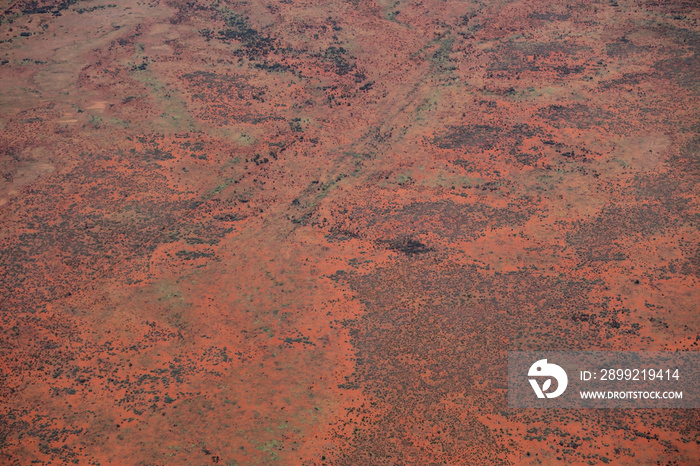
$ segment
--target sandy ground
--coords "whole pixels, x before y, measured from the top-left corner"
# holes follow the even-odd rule
[[[522,2],[402,1],[264,2],[4,1],[0,32],[0,456],[2,464],[304,464],[308,465],[453,464],[699,464],[698,410],[517,410],[506,407],[507,350],[699,350],[700,252],[698,77],[700,73],[700,9],[691,1]]]

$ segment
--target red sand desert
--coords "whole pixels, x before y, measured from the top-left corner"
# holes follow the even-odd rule
[[[3,2],[0,26],[0,464],[173,465],[357,465],[700,464],[700,413],[691,409],[536,410],[507,408],[508,350],[698,350],[700,338],[700,117],[700,10],[696,1],[368,1],[133,1],[22,0]]]

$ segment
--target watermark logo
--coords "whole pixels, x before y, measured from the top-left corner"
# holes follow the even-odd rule
[[[536,378],[529,378],[529,382],[538,398],[555,398],[563,394],[567,387],[568,383],[568,378],[566,372],[559,365],[548,363],[546,359],[542,359],[535,362],[530,368],[527,376]],[[552,378],[557,381],[556,389],[552,392],[548,392],[552,384]],[[538,378],[547,377],[540,388]]]
[[[617,408],[638,409],[656,408],[700,409],[700,351],[662,351],[658,352],[614,351],[508,351],[508,407],[513,408],[561,409]]]

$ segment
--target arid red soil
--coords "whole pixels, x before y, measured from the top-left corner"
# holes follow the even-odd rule
[[[132,1],[3,1],[0,28],[0,464],[244,465],[533,464],[700,464],[700,416],[697,410],[534,410],[507,408],[507,350],[698,350],[700,338],[700,117],[700,10],[696,1],[440,1]]]

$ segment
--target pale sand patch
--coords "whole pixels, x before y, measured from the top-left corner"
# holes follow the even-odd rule
[[[49,163],[41,162],[29,162],[16,170],[13,174],[11,183],[3,183],[4,186],[0,185],[0,205],[6,205],[11,199],[20,195],[20,189],[25,186],[29,185],[41,177],[55,172],[55,166]]]
[[[89,106],[85,108],[88,110],[104,110],[108,103],[110,102],[106,101],[95,101]]]
[[[671,143],[671,141],[668,136],[661,134],[646,134],[628,138],[622,138],[617,141],[618,147],[616,153],[616,158],[623,160],[627,163],[634,169],[646,171],[653,171],[658,170],[664,161]]]

